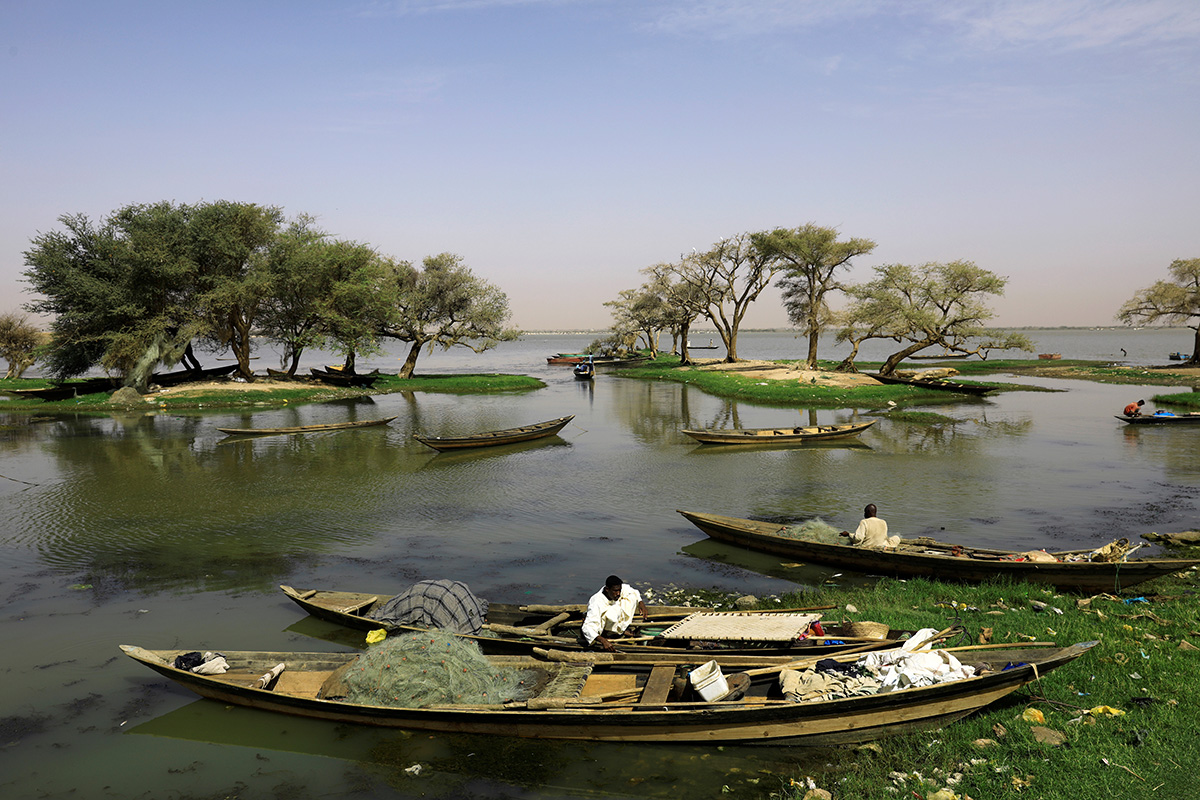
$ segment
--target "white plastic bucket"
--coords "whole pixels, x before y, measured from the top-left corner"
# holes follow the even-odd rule
[[[689,673],[689,678],[693,687],[705,701],[713,701],[728,693],[728,686],[719,666],[715,660],[704,664]]]

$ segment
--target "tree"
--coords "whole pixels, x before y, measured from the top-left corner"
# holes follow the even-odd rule
[[[686,365],[691,363],[688,347],[691,323],[704,312],[709,303],[709,295],[698,286],[683,280],[672,281],[672,277],[679,274],[679,267],[671,264],[660,263],[644,269],[643,272],[651,274],[659,287],[666,304],[664,322],[673,339],[672,353],[679,352],[682,364]]]
[[[412,377],[421,348],[439,346],[445,350],[456,345],[465,346],[480,354],[501,342],[514,340],[520,335],[518,330],[505,327],[510,317],[507,296],[493,285],[473,275],[456,254],[443,253],[425,258],[420,271],[407,262],[390,262],[387,285],[380,288],[390,307],[389,315],[378,335],[412,343],[405,362],[398,375],[402,378]]]
[[[875,280],[861,285],[843,287],[853,300],[842,316],[845,327],[839,334],[839,341],[853,341],[857,352],[858,344],[869,338],[885,338],[907,344],[889,356],[879,372],[888,376],[902,360],[927,347],[938,345],[964,354],[993,349],[1035,349],[1029,339],[1019,334],[990,332],[983,324],[994,316],[980,295],[1001,295],[1008,280],[967,261],[955,261],[947,263],[929,263],[918,267],[896,264],[877,267]],[[844,361],[842,367],[852,368],[853,353],[848,364]]]
[[[837,230],[810,223],[794,229],[779,228],[752,236],[755,244],[768,258],[782,266],[783,276],[777,284],[782,289],[785,307],[793,324],[800,328],[808,336],[807,369],[817,369],[818,338],[833,320],[826,298],[832,292],[844,288],[835,278],[838,271],[849,266],[854,257],[872,252],[877,244],[872,240],[857,238],[839,242]]]
[[[62,378],[79,375],[95,365],[123,376],[125,383],[144,390],[155,363],[176,364],[199,327],[186,299],[194,276],[194,265],[181,253],[187,225],[186,210],[164,203],[151,206],[128,205],[97,225],[83,215],[63,215],[59,220],[65,230],[38,234],[25,254],[25,280],[44,298],[27,304],[27,310],[52,316],[51,342],[43,359],[49,374]]]
[[[714,324],[727,351],[724,361],[732,363],[737,360],[736,348],[737,334],[743,319],[750,306],[770,283],[778,268],[773,260],[754,241],[754,235],[743,233],[720,241],[707,251],[683,257],[678,265],[670,265],[681,282],[689,285],[689,290],[704,306],[702,314]]]
[[[19,378],[35,362],[38,348],[43,343],[44,337],[37,327],[30,323],[26,316],[14,313],[0,314],[0,357],[4,358],[8,363],[5,379]]]
[[[273,285],[267,263],[270,249],[277,239],[283,219],[281,209],[250,204],[219,201],[197,206],[191,209],[187,247],[188,256],[196,266],[195,305],[203,324],[201,331],[204,338],[218,349],[229,348],[238,362],[238,376],[250,382],[254,377],[250,362],[258,318],[270,301]]]
[[[1136,323],[1154,325],[1182,325],[1195,331],[1192,353],[1186,364],[1200,364],[1200,258],[1174,260],[1168,268],[1172,281],[1161,280],[1149,287],[1141,290],[1121,307],[1116,318],[1127,326]]]
[[[617,300],[605,302],[604,305],[612,310],[615,332],[627,331],[641,336],[644,340],[652,358],[657,354],[658,333],[669,325],[670,308],[663,294],[661,281],[654,278],[636,289],[624,290],[620,292]]]

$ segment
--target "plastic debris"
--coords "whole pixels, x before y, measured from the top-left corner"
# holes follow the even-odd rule
[[[377,629],[369,632],[366,637],[367,644],[375,644],[384,640],[387,635],[387,631],[384,629]]]
[[[1022,719],[1027,722],[1042,724],[1046,721],[1044,715],[1039,709],[1033,708],[1027,708],[1022,715]]]
[[[1100,716],[1102,715],[1116,717],[1125,715],[1125,711],[1105,705],[1100,705],[1087,710],[1087,713],[1094,716]]]

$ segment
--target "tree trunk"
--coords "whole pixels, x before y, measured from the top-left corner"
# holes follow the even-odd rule
[[[251,347],[250,324],[243,315],[233,312],[230,316],[230,327],[231,335],[229,345],[238,363],[237,375],[248,382],[252,382],[254,377],[250,363]]]
[[[806,362],[806,369],[814,371],[817,367],[818,343],[820,330],[815,327],[815,324],[810,324],[808,339],[808,352]]]
[[[887,376],[892,374],[898,364],[910,355],[933,344],[939,343],[936,339],[932,341],[924,341],[919,343],[915,343],[889,356],[879,371],[879,374]]]
[[[857,373],[858,371],[855,362],[860,346],[862,340],[851,340],[853,347],[850,353],[835,369],[835,371]]]
[[[404,363],[398,374],[398,378],[407,379],[412,377],[422,344],[421,342],[413,341]]]
[[[1186,363],[1194,365],[1200,364],[1200,324],[1194,327],[1196,332],[1194,340],[1193,352],[1190,358]]]
[[[355,374],[356,353],[352,348],[346,355],[343,366],[343,371],[350,374]]]
[[[681,327],[679,335],[679,350],[681,361],[681,365],[691,365],[690,357],[688,349],[688,338],[690,334],[690,322],[685,322]]]

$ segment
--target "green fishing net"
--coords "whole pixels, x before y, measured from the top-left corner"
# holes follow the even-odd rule
[[[449,704],[494,704],[527,699],[544,676],[536,670],[517,670],[492,666],[474,642],[440,630],[432,630],[427,632],[392,636],[372,647],[341,672],[337,694],[354,703],[402,707]]]
[[[825,544],[845,544],[846,542],[840,535],[840,530],[831,526],[819,518],[814,518],[801,524],[790,526],[780,531],[779,535],[790,538],[799,539]]]

